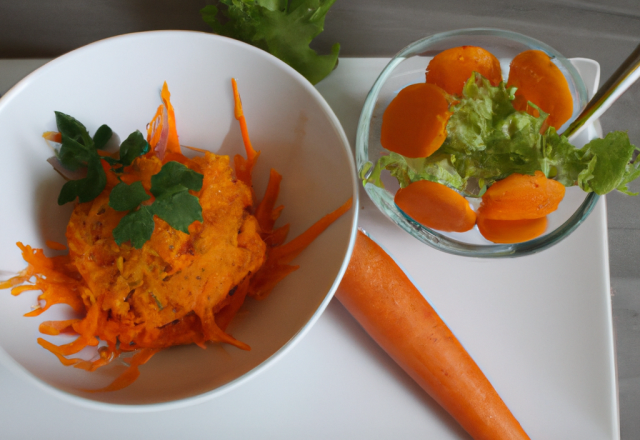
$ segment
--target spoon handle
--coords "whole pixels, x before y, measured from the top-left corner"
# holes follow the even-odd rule
[[[593,121],[599,118],[640,76],[640,44],[603,85],[589,102],[583,111],[569,127],[565,131],[563,134],[572,140],[585,128]]]

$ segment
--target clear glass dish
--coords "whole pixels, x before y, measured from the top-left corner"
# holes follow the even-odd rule
[[[384,110],[400,90],[408,85],[425,81],[425,70],[431,58],[443,50],[464,45],[480,46],[494,54],[500,60],[504,78],[508,78],[509,63],[517,54],[530,49],[541,50],[548,54],[566,77],[574,100],[574,110],[572,118],[557,132],[561,133],[580,113],[587,103],[587,91],[582,79],[572,63],[554,49],[539,41],[521,34],[497,29],[477,28],[452,31],[438,34],[416,41],[400,51],[388,64],[375,82],[366,99],[359,121],[356,140],[356,163],[360,175],[376,162],[379,157],[387,152],[380,143],[380,131]],[[394,202],[394,196],[399,186],[397,182],[387,171],[383,171],[384,189],[369,183],[365,184],[365,190],[376,206],[389,218],[403,229],[422,242],[435,248],[450,253],[465,256],[491,258],[523,256],[544,250],[565,238],[583,222],[595,206],[599,196],[593,193],[586,193],[577,187],[569,187],[559,209],[548,216],[548,227],[543,235],[527,242],[512,244],[496,244],[484,239],[476,227],[466,233],[450,233],[433,230],[418,223],[398,209]],[[585,134],[572,142],[577,146],[581,146],[589,140]],[[469,199],[474,209],[479,205],[480,199]]]

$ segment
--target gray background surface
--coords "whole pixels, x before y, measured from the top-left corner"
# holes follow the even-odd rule
[[[640,0],[495,0],[481,1],[459,0],[436,1],[406,0],[338,0],[327,16],[325,30],[312,45],[320,52],[328,52],[333,43],[338,42],[342,45],[341,57],[390,56],[412,41],[437,32],[470,27],[496,27],[524,33],[547,43],[568,57],[586,57],[598,61],[602,69],[602,83],[640,42]],[[160,29],[209,30],[200,18],[198,11],[212,1],[198,0],[0,0],[0,58],[50,58],[99,39],[124,33]],[[624,440],[640,439],[640,295],[640,277],[636,269],[640,256],[640,197],[633,198],[617,194],[607,195],[614,323],[616,332],[621,418],[621,435]],[[604,131],[627,130],[633,143],[640,145],[640,83],[627,92],[602,118]],[[632,190],[640,192],[640,181],[632,184]]]

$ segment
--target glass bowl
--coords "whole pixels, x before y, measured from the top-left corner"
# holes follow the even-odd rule
[[[430,60],[437,54],[447,49],[464,45],[480,46],[489,51],[500,60],[504,78],[508,77],[510,61],[518,54],[529,49],[541,50],[548,54],[566,77],[574,102],[574,111],[570,120],[557,131],[561,133],[580,113],[587,103],[587,92],[584,82],[573,64],[554,49],[539,41],[521,34],[497,29],[476,28],[452,31],[438,34],[416,41],[400,51],[383,70],[367,96],[359,121],[356,142],[356,162],[359,174],[365,180],[379,156],[389,153],[380,144],[382,116],[387,106],[400,90],[408,85],[425,81],[425,71]],[[453,233],[437,231],[422,225],[403,213],[394,203],[394,196],[399,186],[397,180],[383,169],[382,181],[385,188],[378,187],[371,183],[365,183],[365,190],[376,206],[389,218],[403,229],[422,242],[435,248],[450,253],[465,256],[490,258],[523,256],[544,250],[565,238],[590,214],[599,197],[593,193],[586,193],[577,187],[568,187],[565,197],[557,210],[548,216],[548,227],[543,235],[530,241],[512,244],[496,244],[485,239],[475,226],[472,230],[462,233]],[[583,146],[595,132],[587,129],[571,143],[577,146]],[[468,198],[474,210],[479,206],[480,199]]]

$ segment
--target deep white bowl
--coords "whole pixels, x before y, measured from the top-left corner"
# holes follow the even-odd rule
[[[257,195],[263,194],[271,167],[283,174],[279,203],[286,206],[278,224],[291,223],[290,239],[352,196],[354,208],[337,221],[293,262],[301,268],[281,282],[265,301],[246,300],[245,310],[232,324],[228,332],[253,348],[248,352],[229,346],[210,346],[205,350],[191,345],[161,351],[142,367],[138,381],[121,391],[106,393],[86,393],[81,390],[104,387],[124,370],[120,361],[91,373],[61,365],[55,356],[36,343],[40,321],[63,319],[70,313],[66,306],[55,306],[36,318],[23,317],[36,302],[37,292],[26,292],[14,298],[7,289],[0,291],[0,360],[17,373],[74,402],[103,409],[144,411],[184,405],[207,399],[245,381],[270,365],[307,332],[328,304],[348,263],[355,235],[357,216],[357,187],[354,163],[345,134],[334,113],[314,87],[291,67],[263,51],[231,39],[199,32],[161,31],[126,35],[99,41],[55,59],[24,79],[0,99],[0,130],[2,134],[0,172],[0,184],[3,188],[0,215],[0,276],[3,280],[26,267],[15,242],[44,248],[46,239],[65,242],[64,233],[72,206],[57,206],[57,195],[64,182],[45,160],[52,155],[40,135],[46,130],[55,130],[54,110],[76,116],[92,133],[105,122],[122,138],[137,129],[143,131],[160,103],[160,88],[165,80],[171,92],[181,144],[225,154],[244,153],[239,126],[233,115],[232,77],[237,80],[254,149],[262,151],[254,173]],[[59,344],[65,336],[45,337]]]

